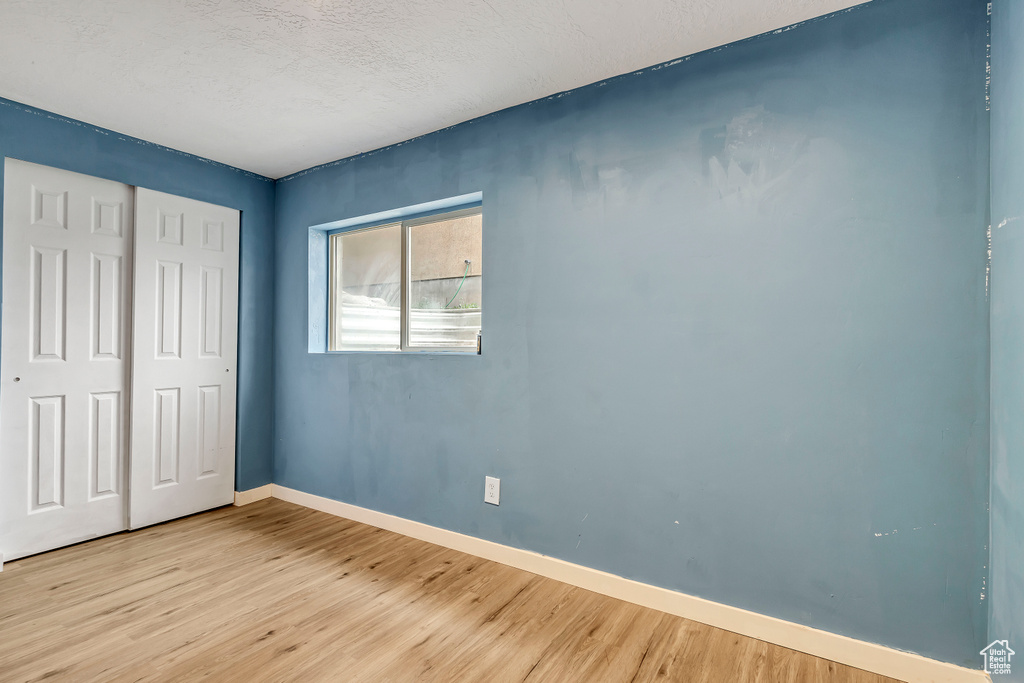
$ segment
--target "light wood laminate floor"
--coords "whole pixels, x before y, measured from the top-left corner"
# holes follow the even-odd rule
[[[0,681],[391,681],[588,681],[708,681],[824,681],[874,683],[893,680],[597,594],[479,558],[276,500],[265,500],[240,508],[225,508],[135,532],[117,535],[6,564],[0,576]]]

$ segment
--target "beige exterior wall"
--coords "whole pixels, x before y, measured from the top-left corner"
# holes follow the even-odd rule
[[[428,280],[457,277],[461,278],[466,271],[465,259],[471,260],[469,276],[477,276],[482,274],[482,242],[481,215],[477,214],[439,223],[432,223],[412,227],[410,231],[412,243],[411,250],[412,280]]]
[[[412,281],[462,278],[466,270],[465,259],[471,260],[469,277],[482,275],[482,219],[480,213],[442,222],[419,225],[411,227]],[[400,282],[400,266],[401,231],[399,225],[390,226],[346,234],[342,241],[342,286],[347,288]]]

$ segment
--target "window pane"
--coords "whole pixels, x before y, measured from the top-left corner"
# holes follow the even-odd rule
[[[416,347],[455,347],[476,348],[478,333],[481,327],[482,259],[482,219],[480,213],[416,226],[410,227],[410,266],[411,280],[409,345]]]
[[[401,229],[400,224],[362,231],[336,234],[333,238],[334,280],[334,350],[400,350],[401,242]]]

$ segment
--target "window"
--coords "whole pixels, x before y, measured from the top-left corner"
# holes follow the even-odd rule
[[[330,237],[330,278],[329,349],[336,351],[477,351],[481,329],[482,275],[482,216],[480,207],[365,228],[333,233]]]

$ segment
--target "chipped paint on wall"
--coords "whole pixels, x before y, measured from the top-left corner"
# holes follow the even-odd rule
[[[1019,114],[1024,107],[1024,53],[1021,38],[1024,33],[1024,4],[1016,0],[996,0],[988,4],[991,12],[991,214],[997,228],[992,234],[993,264],[990,314],[991,344],[991,447],[989,467],[990,486],[989,501],[991,538],[981,592],[988,609],[988,640],[1007,639],[1014,643],[1024,643],[1024,527],[1024,498],[1020,495],[1024,488],[1024,404],[1024,346],[1020,343],[1024,332],[1024,248],[1019,220],[1024,213],[1024,122]],[[1012,680],[1024,680],[1023,670]]]
[[[986,255],[985,286],[986,298],[989,294],[992,258],[992,229],[991,225],[988,225],[986,231],[986,238],[987,242]],[[1003,227],[1005,225],[1005,221],[998,226],[999,227]]]

